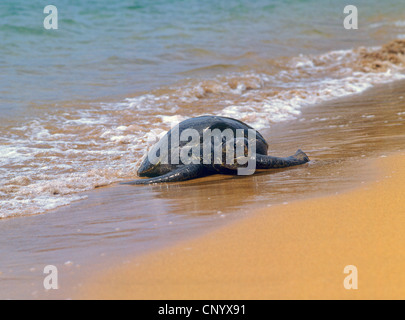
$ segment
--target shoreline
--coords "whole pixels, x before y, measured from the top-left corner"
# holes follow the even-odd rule
[[[137,5],[128,2],[64,5],[59,32],[45,31],[37,20],[41,7],[33,4],[17,10],[11,1],[6,1],[4,20],[0,33],[4,40],[0,64],[3,70],[0,129],[0,243],[0,299],[41,299],[102,298],[109,294],[125,298],[171,298],[176,293],[187,299],[201,296],[243,298],[317,297],[322,291],[335,299],[334,285],[343,286],[343,264],[358,266],[360,291],[383,297],[403,292],[403,203],[397,191],[403,189],[402,180],[388,189],[383,189],[391,173],[380,175],[379,162],[385,167],[393,166],[400,152],[405,153],[405,39],[404,2],[394,1],[388,6],[380,2],[359,3],[356,7],[361,14],[360,28],[350,31],[342,24],[347,16],[342,7],[324,6],[320,1],[291,3],[260,1],[196,2],[186,6],[167,1]],[[179,183],[138,186],[124,186],[117,183],[137,179],[137,169],[146,153],[174,123],[201,115],[225,116],[243,121],[261,133],[270,146],[267,154],[280,157],[289,156],[301,148],[312,161],[303,165],[283,169],[259,170],[252,176],[215,175]],[[58,290],[46,290],[44,279],[48,265],[58,270]],[[371,283],[375,288],[371,291],[363,286]],[[366,188],[380,188],[375,194]]]
[[[349,50],[326,51],[322,54],[301,55],[290,57],[280,65],[274,61],[262,61],[270,70],[245,71],[240,74],[226,73],[207,79],[201,78],[189,79],[180,85],[163,87],[112,103],[107,101],[96,103],[80,103],[74,100],[68,103],[62,103],[44,118],[38,118],[16,127],[9,124],[3,128],[2,151],[7,154],[3,176],[5,181],[10,181],[0,186],[1,200],[5,205],[0,218],[24,216],[48,212],[80,199],[79,193],[89,191],[94,188],[136,176],[135,172],[139,161],[156,139],[174,123],[196,115],[209,114],[234,117],[251,125],[256,129],[265,131],[284,122],[304,120],[299,117],[307,107],[332,104],[337,99],[355,98],[357,94],[366,94],[367,88],[376,88],[381,85],[403,80],[405,75],[401,71],[404,41],[397,39],[383,45],[379,49],[356,47]],[[333,81],[323,75],[343,68],[351,70],[347,75],[336,74]],[[284,71],[291,78],[302,77],[303,82],[285,82]],[[34,105],[37,110],[49,109],[51,105]],[[310,74],[309,84],[305,85],[306,79]],[[36,170],[26,170],[32,166]],[[347,61],[343,65],[338,61]],[[365,120],[370,115],[364,114]],[[17,136],[19,144],[15,145]],[[58,181],[55,176],[62,177]],[[167,108],[167,103],[173,107]]]
[[[18,298],[35,299],[64,299],[75,296],[83,283],[96,272],[112,267],[125,264],[130,258],[158,251],[211,232],[250,216],[251,211],[262,207],[311,198],[351,190],[363,182],[370,182],[376,177],[366,169],[371,160],[403,149],[403,89],[404,80],[379,86],[362,94],[355,95],[303,110],[302,121],[293,121],[272,126],[271,130],[262,132],[270,144],[270,154],[282,156],[303,147],[313,161],[302,166],[258,173],[250,177],[213,176],[177,184],[157,185],[142,187],[115,186],[97,189],[84,193],[89,198],[44,214],[18,219],[0,220],[0,231],[9,244],[3,249],[8,258],[0,269],[0,279],[4,280],[0,297],[8,299]],[[48,292],[43,291],[43,267],[50,264],[60,267],[61,290]]]
[[[85,283],[77,297],[81,299],[365,299],[397,299],[405,297],[405,243],[403,239],[405,218],[402,214],[405,200],[401,199],[401,191],[405,185],[405,154],[401,153],[377,159],[372,167],[379,172],[379,179],[355,189],[336,195],[308,199],[258,210],[249,216],[194,240],[188,240],[169,248],[135,258],[128,264],[111,268],[97,275]],[[359,290],[344,290],[343,283],[346,276],[343,271],[348,264],[358,267]]]

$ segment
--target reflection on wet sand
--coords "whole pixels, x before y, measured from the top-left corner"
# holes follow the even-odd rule
[[[84,274],[86,268],[75,268],[91,261],[91,266],[100,261],[103,266],[125,260],[125,256],[164,246],[237,218],[253,208],[291,201],[308,196],[346,190],[357,183],[363,176],[364,181],[373,179],[374,173],[368,171],[365,159],[378,157],[394,151],[403,150],[405,139],[405,102],[404,81],[375,88],[363,95],[332,101],[327,104],[305,109],[300,119],[306,119],[273,125],[270,130],[261,131],[269,145],[269,154],[285,157],[301,147],[309,155],[311,162],[301,166],[276,170],[262,171],[246,177],[217,175],[180,183],[145,186],[115,186],[97,189],[87,193],[88,199],[57,210],[51,214],[34,216],[24,219],[8,219],[0,221],[0,229],[4,239],[8,239],[7,251],[15,253],[1,264],[2,279],[8,279],[2,285],[8,298],[13,297],[13,291],[17,297],[33,297],[33,292],[41,292],[43,264],[55,264],[66,270],[61,281]],[[32,290],[26,290],[27,281],[32,283]],[[66,261],[73,261],[73,267],[65,266]],[[63,297],[63,290],[57,294]]]

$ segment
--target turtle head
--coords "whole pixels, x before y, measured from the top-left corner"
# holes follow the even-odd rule
[[[155,177],[160,176],[166,174],[176,168],[178,164],[171,164],[171,149],[167,133],[159,142],[152,147],[145,158],[142,162],[137,172],[139,177]]]
[[[138,176],[141,177],[153,177],[161,175],[159,173],[158,167],[159,169],[159,164],[153,164],[149,161],[148,157],[146,157],[141,164],[137,172]]]
[[[155,177],[163,175],[171,171],[177,167],[172,165],[162,163],[160,159],[154,159],[157,161],[149,160],[155,158],[150,158],[148,154],[142,162],[137,172],[138,176],[141,177]]]

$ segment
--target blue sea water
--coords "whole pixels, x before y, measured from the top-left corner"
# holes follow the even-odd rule
[[[355,32],[348,32],[342,28],[343,12],[346,1],[316,0],[260,0],[256,1],[242,0],[124,0],[120,1],[94,0],[81,1],[77,0],[1,0],[0,5],[0,107],[2,119],[29,112],[32,105],[73,101],[101,100],[105,97],[126,96],[134,92],[145,91],[164,85],[171,84],[190,76],[200,76],[192,71],[213,66],[220,66],[213,71],[249,64],[259,57],[273,58],[311,52],[321,52],[331,48],[351,47],[357,44],[370,44],[381,41],[381,35],[368,33],[367,27],[382,16],[386,19],[400,19],[405,11],[405,4],[402,0],[380,1],[351,1],[360,8],[360,29]],[[44,7],[51,4],[58,8],[58,30],[47,30],[43,27]]]

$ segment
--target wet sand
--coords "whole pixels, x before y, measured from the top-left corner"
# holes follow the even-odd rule
[[[379,179],[355,190],[337,195],[301,201],[260,210],[250,217],[195,240],[184,242],[169,249],[135,259],[125,266],[110,269],[87,282],[77,298],[117,299],[405,299],[405,200],[403,196],[405,185],[405,154],[378,159],[368,169],[378,171]],[[348,274],[344,274],[344,267],[352,264],[358,269],[358,290],[345,290],[343,283]]]
[[[311,162],[299,167],[261,172],[250,177],[223,176],[219,175],[175,184],[130,187],[115,185],[83,193],[87,199],[45,214],[17,219],[0,219],[0,231],[3,240],[0,249],[0,255],[8,258],[0,262],[0,299],[74,298],[96,271],[122,266],[134,257],[181,243],[250,216],[255,210],[265,207],[352,190],[365,182],[375,181],[378,175],[377,171],[369,169],[368,164],[381,156],[404,150],[405,133],[404,128],[405,95],[404,80],[375,87],[361,94],[306,108],[298,120],[272,125],[271,129],[261,131],[270,146],[269,154],[287,156],[302,148],[311,157]],[[50,264],[57,266],[59,271],[60,290],[45,292],[43,288],[43,267]]]
[[[336,100],[318,107],[307,108],[301,117],[305,120],[285,125],[273,125],[271,131],[271,152],[274,153],[286,146],[293,150],[299,135],[312,159],[310,164],[292,169],[260,174],[244,179],[233,179],[220,184],[222,193],[208,201],[201,196],[195,206],[210,206],[208,212],[218,208],[227,215],[247,219],[196,240],[182,242],[165,250],[136,258],[127,266],[128,260],[112,264],[109,270],[106,265],[95,277],[89,273],[90,280],[83,281],[84,289],[75,292],[74,296],[82,298],[163,298],[229,298],[233,299],[254,298],[262,299],[279,298],[402,298],[404,293],[403,228],[403,204],[400,198],[403,182],[403,156],[384,157],[404,151],[405,133],[403,128],[404,96],[404,81],[373,88],[364,94]],[[351,264],[357,266],[359,271],[359,291],[348,291],[343,288],[343,267]],[[191,193],[178,200],[178,212],[195,212],[192,207],[179,207],[191,197]],[[244,190],[251,190],[250,196],[246,198]],[[231,181],[233,190],[227,189]],[[393,176],[392,171],[402,172]]]
[[[333,101],[322,106],[306,109],[302,115],[303,121],[272,127],[271,134],[272,153],[286,146],[292,147],[300,134],[313,161],[302,167],[227,181],[220,186],[225,189],[232,182],[233,189],[207,202],[201,196],[202,206],[210,204],[209,211],[219,207],[228,215],[244,219],[194,240],[183,241],[165,250],[133,258],[129,264],[117,262],[83,282],[84,287],[73,295],[80,298],[115,298],[162,299],[219,298],[234,299],[255,298],[259,299],[282,298],[340,298],[347,299],[370,298],[404,298],[404,287],[404,205],[402,197],[405,155],[398,156],[404,151],[405,133],[403,128],[404,96],[404,81],[372,88],[364,94]],[[348,265],[356,265],[359,273],[359,290],[348,291],[343,288],[344,268]],[[250,200],[244,197],[243,182],[248,184],[254,183]],[[245,204],[238,209],[231,204],[239,202]],[[190,198],[191,193],[182,198],[179,204]],[[190,213],[193,207],[185,207]],[[246,213],[240,214],[241,207]]]

